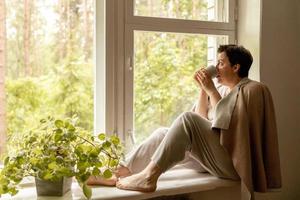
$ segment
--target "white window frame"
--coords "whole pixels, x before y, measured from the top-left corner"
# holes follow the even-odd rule
[[[145,31],[152,31],[201,34],[224,35],[228,35],[229,43],[237,43],[236,38],[236,0],[229,0],[229,16],[228,22],[215,22],[175,19],[151,17],[134,16],[133,7],[134,0],[106,0],[106,86],[106,93],[105,116],[106,120],[105,127],[106,132],[117,134],[130,146],[132,142],[133,118],[133,55],[133,38],[134,30]]]
[[[94,39],[95,43],[94,48],[94,72],[95,76],[94,81],[94,133],[96,134],[101,132],[105,132],[106,122],[105,110],[106,100],[104,97],[106,96],[106,70],[105,64],[106,66],[105,58],[106,54],[105,45],[106,31],[105,22],[106,16],[105,0],[95,0],[94,4],[95,8],[95,12],[94,16],[96,20],[95,19]]]

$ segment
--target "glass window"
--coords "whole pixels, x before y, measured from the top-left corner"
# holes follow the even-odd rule
[[[216,64],[216,53],[217,45],[221,44],[228,43],[228,36],[222,35],[191,34],[183,33],[170,33],[162,32],[140,31],[135,30],[134,33],[134,109],[134,135],[137,143],[141,142],[157,128],[162,127],[169,127],[174,119],[181,113],[185,111],[191,110],[194,103],[197,98],[198,92],[197,86],[193,79],[193,73],[198,69],[209,64]]]
[[[235,20],[236,4],[235,0],[135,0],[113,1],[106,0],[106,8],[108,8],[106,16],[107,24],[106,47],[108,47],[106,53],[106,100],[106,130],[110,131],[119,135],[125,143],[129,150],[133,145],[142,141],[157,128],[164,126],[169,127],[173,120],[182,112],[190,110],[197,98],[198,91],[193,79],[194,71],[200,67],[216,64],[216,52],[219,44],[235,43],[236,24]]]
[[[93,132],[93,112],[94,104],[93,100],[94,92],[94,63],[93,59],[94,37],[94,0],[78,1],[50,1],[38,0],[21,2],[16,0],[6,1],[6,38],[0,38],[0,40],[6,39],[6,51],[7,59],[5,65],[5,97],[6,111],[5,115],[6,119],[7,152],[14,151],[19,136],[36,126],[40,119],[48,116],[59,117],[71,117],[75,115],[79,118],[79,124],[88,130]]]

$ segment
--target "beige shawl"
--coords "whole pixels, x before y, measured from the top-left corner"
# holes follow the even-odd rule
[[[240,82],[233,90],[216,105],[214,118],[212,128],[219,128],[221,133],[220,138],[220,143],[225,147],[232,158],[234,166],[241,179],[242,199],[254,199],[253,191],[260,192],[266,192],[270,189],[274,189],[281,188],[281,175],[277,136],[277,131],[274,107],[271,95],[267,87],[261,83],[244,78]]]

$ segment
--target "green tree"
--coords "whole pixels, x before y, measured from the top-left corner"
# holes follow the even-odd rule
[[[162,126],[170,126],[171,123],[181,112],[190,110],[197,96],[197,88],[193,80],[192,76],[196,69],[207,64],[207,36],[203,35],[153,32],[144,32],[140,31],[135,33],[134,89],[134,118],[135,134],[139,143],[150,134],[155,129]],[[135,11],[137,15],[154,16],[159,16],[171,18],[199,20],[207,20],[207,1],[183,0],[161,0],[159,4],[158,1],[138,0],[135,1],[136,9]]]
[[[93,28],[88,29],[85,27],[93,27],[93,0],[73,0],[51,1],[36,0],[26,1],[27,9],[31,9],[27,13],[27,21],[30,20],[30,28],[27,28],[27,35],[30,34],[30,39],[27,43],[28,51],[30,56],[25,66],[24,41],[26,34],[24,33],[25,13],[25,5],[15,0],[10,0],[7,6],[8,11],[6,16],[8,33],[7,36],[7,66],[5,88],[7,98],[6,103],[7,104],[8,148],[12,152],[15,148],[14,140],[19,136],[36,125],[40,119],[50,115],[54,117],[71,117],[76,114],[79,119],[79,124],[89,131],[93,131],[93,57],[92,59]],[[25,67],[30,67],[32,73],[28,73],[24,76]]]
[[[84,64],[84,57],[79,57],[78,59],[74,58],[64,65],[58,66],[54,74],[52,85],[54,86],[51,90],[52,92],[50,105],[53,105],[59,116],[71,117],[76,114],[79,118],[79,125],[86,128],[87,130],[92,131],[93,129],[93,82],[92,65]]]
[[[15,142],[25,131],[30,129],[35,126],[38,121],[44,114],[45,113],[49,112],[49,106],[46,104],[48,96],[46,90],[40,86],[41,81],[37,78],[22,78],[24,79],[12,80],[6,80],[5,84],[7,100],[6,99],[7,109],[7,120],[8,148],[8,152],[14,151],[15,147]]]
[[[6,137],[6,123],[5,125],[6,117],[5,93],[4,88],[5,88],[4,83],[5,79],[6,59],[6,17],[5,19],[6,13],[6,3],[4,0],[0,0],[0,156],[4,149]]]
[[[84,16],[85,12],[90,13],[88,9],[92,9],[92,3],[91,1],[69,0],[64,0],[59,3],[56,8],[59,17],[57,23],[62,27],[68,27],[64,29],[57,30],[53,45],[53,49],[55,49],[56,55],[55,53],[56,66],[53,70],[54,89],[52,104],[56,103],[56,107],[60,114],[71,117],[75,114],[80,118],[80,125],[91,131],[93,127],[93,69],[91,51],[86,52],[85,42],[90,41],[92,37],[92,33],[86,34],[88,30],[82,31],[83,27],[92,27],[92,21],[85,19],[86,15]],[[56,45],[61,41],[63,41],[63,45]],[[91,23],[88,25],[83,23]],[[92,45],[88,48],[92,49]],[[90,3],[91,5],[84,5]]]
[[[207,39],[205,35],[187,35],[167,33],[149,33],[141,32],[136,34],[135,58],[134,85],[135,131],[139,141],[143,140],[147,136],[156,128],[160,126],[169,126],[172,121],[182,112],[190,109],[194,102],[197,94],[197,88],[192,78],[194,71],[200,67],[206,65],[207,61],[207,51],[206,53]]]

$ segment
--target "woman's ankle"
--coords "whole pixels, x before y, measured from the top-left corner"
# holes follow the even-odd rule
[[[117,176],[115,177],[123,177],[130,176],[132,174],[130,170],[126,166],[120,165],[116,170],[114,174]]]
[[[162,171],[159,166],[155,163],[151,161],[148,165],[143,171],[143,172],[147,178],[149,178],[153,180],[154,180],[158,181],[157,180],[162,173]]]

